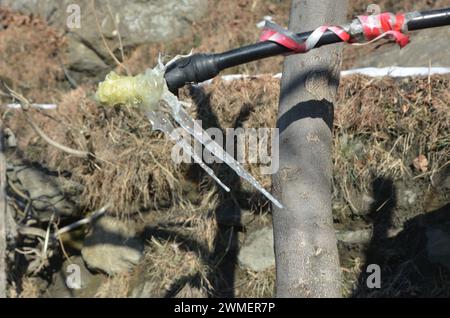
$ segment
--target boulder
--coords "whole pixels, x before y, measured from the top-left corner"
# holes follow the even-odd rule
[[[41,166],[18,164],[10,167],[7,172],[8,178],[13,187],[29,197],[32,201],[32,207],[36,213],[35,217],[42,221],[47,221],[54,212],[59,216],[78,216],[80,211],[75,203],[79,194],[82,190],[82,186],[65,178],[60,177],[54,172],[49,171]],[[24,198],[19,198],[25,205]],[[12,192],[16,191],[11,188]],[[18,193],[14,194],[19,197]]]
[[[122,41],[124,47],[136,46],[146,43],[157,43],[168,42],[191,33],[191,23],[199,19],[207,12],[208,0],[132,0],[128,1],[120,0],[95,0],[98,20],[110,48],[114,51],[119,48],[118,32],[120,33]],[[60,30],[67,30],[69,35],[68,42],[68,55],[67,68],[77,70],[84,69],[91,73],[95,73],[98,69],[106,66],[104,62],[112,62],[98,30],[97,24],[91,0],[1,0],[0,4],[22,13],[38,15],[44,19],[52,26]],[[77,5],[80,13],[79,27],[75,24],[73,5]]]
[[[104,60],[100,57],[91,49],[79,41],[75,34],[69,34],[67,37],[68,41],[67,56],[70,64],[69,66],[71,70],[79,72],[84,72],[94,74],[101,72],[108,67]]]
[[[369,242],[372,238],[373,233],[372,229],[363,229],[365,230],[343,231],[336,231],[336,237],[339,242],[349,244],[365,244]]]
[[[110,216],[103,216],[94,223],[90,232],[85,238],[83,247],[81,251],[82,256],[87,265],[91,270],[103,272],[112,275],[128,271],[136,265],[142,257],[144,246],[144,242],[135,229],[133,225]]]
[[[88,270],[83,260],[80,256],[73,256],[68,260],[63,262],[60,272],[54,274],[53,282],[52,283],[47,290],[47,296],[53,298],[87,298],[94,297],[100,286],[105,281],[105,276],[100,274],[95,275]]]
[[[244,267],[257,272],[262,271],[271,267],[275,266],[275,260],[273,236],[273,232],[272,228],[267,227],[256,231],[250,234],[245,240],[243,246],[240,251],[238,257],[240,264]]]

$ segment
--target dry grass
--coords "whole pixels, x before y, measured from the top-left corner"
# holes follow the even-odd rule
[[[0,79],[14,89],[22,92],[28,96],[33,102],[53,102],[55,94],[58,97],[57,81],[62,79],[63,73],[61,66],[62,51],[65,45],[65,41],[61,34],[49,26],[40,19],[12,12],[4,8],[0,8],[0,25],[4,26],[0,34],[0,50],[1,54],[0,65]]]
[[[19,113],[4,112],[6,125],[15,133],[19,144],[15,155],[23,159],[38,161],[53,170],[70,172],[72,178],[85,186],[79,204],[85,210],[95,210],[109,203],[116,214],[127,217],[137,212],[149,210],[153,213],[143,215],[145,224],[153,227],[144,259],[133,274],[125,274],[110,278],[97,293],[98,297],[124,297],[130,294],[137,275],[155,283],[155,295],[190,296],[193,291],[177,286],[192,285],[203,295],[213,294],[209,280],[214,261],[210,259],[218,227],[213,215],[220,198],[215,184],[209,178],[199,177],[190,165],[175,166],[170,158],[171,143],[161,134],[152,132],[150,125],[140,114],[129,108],[104,108],[92,101],[94,87],[84,86],[64,94],[57,87],[61,72],[57,57],[64,42],[59,35],[37,20],[0,10],[1,23],[9,27],[0,33],[0,46],[6,54],[0,63],[2,78],[16,90],[35,102],[56,102],[59,109],[53,112],[30,111],[35,122],[53,139],[69,147],[92,152],[96,156],[88,160],[71,157],[49,146],[38,138]],[[340,208],[338,218],[344,223],[352,218],[353,199],[371,191],[370,182],[377,177],[387,177],[397,180],[429,180],[432,174],[448,161],[450,149],[448,107],[450,76],[400,80],[354,77],[343,79],[336,107],[334,161],[334,200]],[[194,26],[194,36],[175,43],[137,48],[125,62],[133,73],[141,72],[147,66],[152,66],[159,51],[172,55],[187,52],[193,47],[198,51],[220,51],[256,41],[259,33],[255,25],[265,15],[272,15],[281,25],[287,22],[288,1],[262,0],[213,1],[214,11]],[[275,127],[279,90],[279,80],[268,77],[225,83],[218,79],[202,91],[184,92],[184,96],[198,106],[192,113],[207,126],[256,128]],[[238,269],[236,285],[236,297],[258,297],[273,296],[275,270],[256,273]],[[281,71],[281,58],[264,61],[233,69],[228,72],[253,73],[273,73]],[[268,213],[269,205],[245,182],[239,192],[246,191],[245,203],[255,212]],[[360,272],[361,261],[356,258],[347,265],[345,292],[349,295]],[[245,166],[268,190],[271,186],[270,176],[260,175],[258,164]],[[426,173],[414,169],[412,162],[418,155],[424,155],[430,164]],[[412,7],[409,2],[384,1],[383,5],[386,10]],[[436,7],[449,5],[450,1],[421,1],[413,4],[419,7]],[[346,56],[347,64],[365,50],[351,48],[355,53]],[[31,280],[26,297],[38,296]],[[352,9],[364,8],[362,1],[352,1]],[[407,293],[409,286],[393,285],[392,294],[401,287]],[[406,264],[402,274],[415,272]],[[258,204],[253,204],[254,198],[258,198]],[[224,175],[225,184],[230,176]]]
[[[372,79],[360,76],[343,79],[339,94],[339,101],[336,107],[334,160],[335,184],[341,186],[343,177],[345,186],[368,192],[372,176],[398,178],[417,177],[426,178],[445,164],[449,157],[449,134],[448,105],[446,101],[449,97],[449,76],[433,76],[429,82],[428,78],[397,80],[387,78],[381,79]],[[205,88],[205,92],[193,95],[201,111],[197,115],[205,121],[211,121],[211,116],[215,117],[219,127],[226,128],[240,126],[246,128],[275,127],[279,85],[277,79],[266,78],[237,81],[228,84],[216,79],[212,85]],[[413,160],[422,154],[428,158],[430,172],[423,174],[412,167]],[[270,188],[270,176],[260,175],[258,164],[245,166],[266,188]],[[346,191],[342,188],[338,190],[340,194]]]
[[[41,295],[41,290],[38,283],[37,278],[31,277],[26,277],[22,279],[21,288],[21,292],[17,294],[17,290],[16,288],[14,283],[13,285],[9,287],[8,294],[7,298],[39,298]]]
[[[167,208],[182,199],[182,190],[179,183],[183,181],[182,167],[177,167],[172,163],[170,142],[160,134],[152,131],[150,123],[133,109],[123,108],[103,108],[91,100],[93,89],[81,87],[63,96],[58,105],[58,110],[47,115],[36,111],[32,113],[33,119],[51,138],[64,145],[93,153],[95,157],[89,160],[72,157],[48,145],[37,137],[19,114],[9,117],[8,124],[17,134],[19,145],[18,153],[24,151],[23,158],[32,161],[38,161],[57,171],[70,171],[74,179],[85,186],[80,205],[87,209],[94,209],[110,203],[113,211],[120,215],[131,214],[142,209],[157,208]]]
[[[430,83],[427,78],[398,80],[391,79],[370,79],[358,76],[343,80],[340,91],[340,102],[336,110],[335,130],[334,165],[335,185],[341,188],[339,192],[345,196],[345,187],[356,189],[362,193],[370,193],[370,181],[375,177],[385,177],[394,180],[412,178],[427,179],[444,165],[450,156],[449,148],[450,122],[448,116],[449,80],[448,76],[443,77],[437,76],[431,78]],[[414,168],[413,160],[423,154],[429,161],[429,170],[425,173]]]
[[[147,282],[153,285],[153,292],[155,296],[181,296],[179,294],[186,285],[193,285],[206,296],[210,287],[210,282],[208,281],[209,267],[204,263],[199,255],[193,251],[187,250],[183,247],[182,243],[174,241],[163,241],[156,238],[151,238],[148,244],[144,259],[139,266],[144,273],[140,277],[141,281],[143,276]]]
[[[80,201],[94,210],[111,200],[117,213],[123,216],[143,209],[166,210],[166,213],[155,213],[144,222],[151,225],[162,224],[156,228],[171,232],[169,239],[155,238],[150,240],[145,259],[140,266],[146,269],[146,277],[157,285],[155,295],[188,295],[193,291],[188,288],[183,291],[183,286],[191,284],[205,295],[212,292],[207,281],[212,267],[210,257],[218,226],[211,216],[219,199],[214,182],[190,178],[187,167],[178,168],[170,160],[170,144],[159,134],[151,132],[149,126],[135,111],[125,108],[103,108],[90,101],[90,88],[80,88],[64,97],[57,112],[51,118],[35,112],[35,120],[53,139],[72,147],[92,151],[100,159],[92,161],[70,158],[38,140],[18,116],[10,117],[6,123],[18,135],[19,147],[27,158],[40,161],[52,168],[71,171],[74,178],[86,187]],[[340,91],[340,98],[336,108],[334,162],[335,202],[341,202],[343,210],[338,218],[343,222],[352,216],[351,200],[361,195],[348,196],[348,188],[353,193],[369,193],[371,181],[377,177],[383,176],[398,180],[407,180],[413,177],[426,180],[449,159],[449,135],[448,108],[449,76],[432,76],[429,83],[427,78],[398,80],[387,79],[373,79],[358,76],[344,79]],[[195,114],[211,125],[216,118],[221,128],[238,126],[247,127],[274,127],[275,123],[278,95],[278,80],[266,78],[224,83],[219,80],[205,88],[205,94],[195,93],[191,98],[203,107]],[[273,291],[273,269],[263,273],[239,272],[236,288],[236,296],[269,296]],[[429,160],[429,171],[425,174],[414,169],[412,162],[421,153]],[[257,165],[245,166],[270,190],[270,177],[260,175]],[[204,246],[200,253],[190,248],[182,248],[186,239]],[[355,279],[349,279],[345,288],[350,289]],[[257,196],[256,191],[250,187],[244,188]],[[179,279],[188,279],[179,288]]]
[[[214,80],[212,84],[204,88],[203,91],[195,90],[186,98],[192,102],[196,107],[195,115],[202,120],[204,128],[212,127],[216,127],[220,129],[225,133],[227,128],[241,128],[245,129],[256,128],[274,128],[276,125],[276,120],[279,91],[279,81],[269,76],[260,78],[227,82],[218,79]],[[260,169],[262,165],[245,163],[244,168],[252,174],[266,189],[270,189],[271,183],[271,179],[270,175],[262,175]],[[248,182],[245,181],[240,185],[244,191],[248,191],[253,194],[245,198],[247,204],[252,204],[254,209],[266,203]],[[226,184],[233,183],[233,176],[223,175]]]
[[[274,297],[275,289],[275,268],[270,268],[260,272],[255,272],[248,270],[242,270],[239,275],[236,286],[236,297],[249,298],[269,298]]]
[[[96,293],[94,297],[99,298],[126,298],[128,294],[129,290],[130,278],[130,273],[125,272],[111,277],[108,277],[105,282],[101,284]]]

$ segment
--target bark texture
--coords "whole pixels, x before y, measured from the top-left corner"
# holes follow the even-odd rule
[[[273,179],[273,189],[275,196],[281,199],[286,209],[274,208],[273,214],[277,278],[276,289],[277,297],[341,297],[340,269],[335,232],[333,226],[331,203],[333,102],[335,101],[339,80],[342,47],[337,44],[313,50],[306,54],[289,56],[285,60],[281,85],[278,125],[280,132],[280,146],[279,151],[280,169]],[[323,24],[340,24],[345,23],[347,8],[347,0],[292,0],[290,29],[295,32],[302,32],[312,30]]]

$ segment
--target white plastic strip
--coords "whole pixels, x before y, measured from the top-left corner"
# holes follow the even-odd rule
[[[31,104],[31,107],[38,109],[47,110],[53,110],[57,108],[58,107],[54,104]],[[14,103],[10,104],[6,104],[6,107],[12,109],[20,109],[21,107],[21,105],[17,103]]]
[[[371,77],[404,77],[425,76],[442,74],[446,74],[450,73],[450,67],[397,67],[393,66],[395,67],[376,68],[371,67],[367,68],[361,68],[344,71],[340,72],[342,77],[358,74],[365,75]]]
[[[450,67],[401,67],[391,66],[393,67],[378,68],[372,67],[347,70],[341,72],[341,77],[345,77],[357,74],[373,77],[403,77],[426,76],[435,75],[450,74]],[[224,75],[219,77],[221,81],[228,82],[246,79],[255,79],[269,76],[264,74],[258,75],[233,74],[229,75]],[[52,110],[57,108],[57,105],[53,104],[32,104],[32,107],[45,110]],[[12,109],[20,109],[21,105],[16,103],[14,104],[6,104],[6,107]],[[211,79],[198,84],[198,86],[209,85],[215,79]],[[274,78],[280,79],[282,76],[281,72],[271,76]]]
[[[371,77],[405,77],[424,76],[444,74],[450,74],[450,67],[401,67],[391,66],[393,67],[378,68],[372,67],[347,70],[341,72],[341,77],[351,76],[357,74],[363,75]],[[258,75],[232,74],[230,75],[224,75],[219,77],[222,81],[227,82],[236,80],[249,79],[254,79],[269,76],[264,74]],[[211,84],[214,79],[213,79],[197,84],[201,86]],[[278,73],[271,76],[274,78],[278,78],[278,79],[282,77],[282,73]]]

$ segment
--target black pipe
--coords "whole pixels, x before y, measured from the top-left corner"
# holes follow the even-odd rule
[[[198,83],[212,78],[219,74],[222,70],[239,65],[258,60],[290,52],[288,48],[273,42],[265,41],[217,54],[197,54],[184,58],[179,59],[170,65],[166,71],[165,77],[169,90],[175,93],[187,83]],[[450,8],[421,12],[407,13],[407,23],[409,31],[413,31],[450,25]],[[343,42],[336,34],[331,31],[327,31],[320,39],[316,47]],[[300,40],[306,40],[312,33],[312,31],[295,35]]]
[[[430,28],[446,26],[450,25],[450,8],[444,8],[446,9],[441,9],[423,12],[419,12],[416,16],[411,18],[408,22],[408,30],[413,31],[420,30]]]

